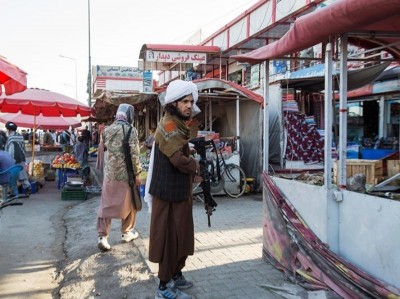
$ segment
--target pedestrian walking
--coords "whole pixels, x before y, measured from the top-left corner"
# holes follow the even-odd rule
[[[24,168],[20,171],[18,179],[22,184],[23,188],[25,189],[27,194],[29,194],[32,192],[30,183],[28,179],[28,175],[26,171],[26,159],[24,141],[23,136],[16,132],[18,127],[15,123],[8,121],[5,126],[7,130],[8,134],[7,142],[5,149],[14,159],[16,164],[19,164]]]
[[[192,82],[177,80],[170,83],[166,91],[165,101],[163,108],[165,113],[158,125],[155,135],[155,143],[152,149],[149,173],[151,177],[146,182],[149,194],[146,200],[151,203],[151,214],[149,253],[149,261],[159,264],[158,277],[160,281],[154,298],[182,298],[187,299],[192,297],[180,290],[192,287],[193,283],[185,279],[182,273],[187,257],[194,254],[194,227],[192,210],[193,206],[192,195],[192,182],[199,171],[199,163],[191,156],[188,142],[190,138],[190,129],[187,125],[187,121],[191,119],[198,97],[197,86]]]
[[[102,138],[105,147],[104,164],[104,175],[100,206],[98,212],[97,224],[98,240],[98,246],[100,250],[105,251],[110,250],[111,246],[108,242],[108,236],[110,232],[111,219],[121,219],[121,242],[130,242],[138,237],[138,233],[133,231],[136,220],[136,211],[132,203],[131,190],[128,181],[128,175],[123,148],[123,141],[125,136],[131,127],[129,139],[133,169],[136,175],[136,185],[140,185],[139,173],[143,170],[139,158],[139,142],[136,128],[132,127],[134,117],[134,109],[132,105],[126,104],[120,104],[116,114],[115,122],[109,126],[105,128]]]

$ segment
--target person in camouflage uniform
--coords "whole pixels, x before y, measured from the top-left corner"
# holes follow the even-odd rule
[[[121,219],[121,242],[130,242],[138,237],[138,233],[133,231],[136,218],[136,211],[132,203],[130,188],[128,181],[128,176],[122,144],[124,138],[124,134],[127,134],[133,122],[134,112],[133,106],[128,104],[120,104],[116,114],[116,121],[105,129],[102,135],[105,149],[104,160],[104,175],[100,206],[98,212],[97,224],[98,240],[98,246],[101,251],[106,251],[111,249],[107,239],[110,231],[111,219]],[[140,185],[139,173],[141,172],[142,168],[139,158],[139,144],[137,130],[133,126],[129,140],[133,169],[136,175],[136,184]]]

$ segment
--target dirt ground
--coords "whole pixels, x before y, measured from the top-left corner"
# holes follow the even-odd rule
[[[96,246],[97,235],[95,229],[95,216],[88,219],[87,214],[96,215],[98,207],[98,196],[71,208],[65,215],[65,226],[69,229],[66,233],[66,259],[62,261],[61,268],[65,270],[58,277],[61,287],[59,291],[60,297],[64,299],[99,298],[154,298],[156,283],[153,276],[140,254],[138,247],[141,241],[139,238],[131,243],[124,244],[120,243],[119,220],[113,220],[109,241],[112,247],[110,252],[100,253]]]
[[[144,246],[139,239],[131,243],[124,244],[120,243],[119,220],[113,220],[110,241],[113,250],[103,254],[97,249],[96,216],[100,198],[97,196],[84,201],[71,200],[67,201],[60,200],[60,192],[57,188],[56,182],[47,182],[44,187],[27,199],[22,199],[23,205],[4,208],[0,215],[0,298],[14,299],[25,298],[41,299],[58,298],[68,299],[77,298],[154,298],[156,283],[154,278],[140,254],[138,246]]]

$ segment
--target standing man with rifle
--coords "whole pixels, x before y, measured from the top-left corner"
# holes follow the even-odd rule
[[[192,287],[193,283],[185,279],[182,273],[187,257],[194,254],[194,236],[192,188],[192,180],[202,180],[199,176],[200,167],[198,162],[191,156],[188,142],[190,138],[190,130],[187,123],[191,118],[195,109],[199,110],[196,104],[198,97],[197,86],[192,82],[176,80],[169,84],[166,91],[165,102],[161,103],[165,113],[158,125],[155,135],[155,141],[152,152],[149,168],[149,175],[146,183],[148,190],[145,200],[152,205],[150,232],[149,260],[159,264],[158,278],[161,279],[154,298],[171,298],[190,299],[191,296],[179,290]]]
[[[97,224],[98,240],[98,248],[102,251],[110,250],[111,246],[108,242],[108,236],[110,232],[111,219],[121,219],[121,242],[130,242],[139,236],[137,232],[133,231],[136,219],[136,215],[137,211],[132,201],[131,189],[129,183],[129,177],[123,147],[123,142],[126,137],[129,144],[133,171],[136,176],[136,185],[140,186],[140,180],[138,176],[142,169],[139,157],[139,143],[137,135],[137,130],[132,125],[134,118],[134,106],[127,104],[120,104],[116,113],[115,122],[109,126],[106,127],[102,135],[105,150],[104,159],[104,175],[100,206],[98,212]]]

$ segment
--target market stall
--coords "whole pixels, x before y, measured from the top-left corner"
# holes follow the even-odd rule
[[[52,125],[47,122],[49,117],[54,117],[56,118],[51,120],[57,123],[63,119],[60,117],[91,116],[92,108],[74,99],[58,93],[42,89],[28,88],[23,91],[12,95],[0,95],[0,109],[2,113],[7,112],[11,113],[17,116],[22,115],[20,122],[29,117],[33,117],[28,124],[25,124],[26,127],[33,128],[33,133],[36,129],[39,121],[43,121],[42,125]],[[36,134],[34,133],[32,141],[31,161],[32,165],[30,174],[33,180],[37,178],[32,174],[35,167],[36,161],[44,162],[35,158],[36,151],[35,150],[36,145],[35,140]],[[51,160],[49,152],[42,156],[44,156]],[[68,127],[72,127],[74,125],[68,122]],[[77,121],[77,125],[81,122]],[[42,167],[36,167],[41,169]]]

